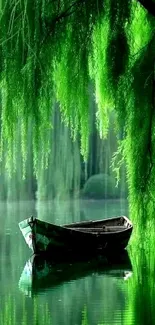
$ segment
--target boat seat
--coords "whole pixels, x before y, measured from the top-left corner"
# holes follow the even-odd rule
[[[77,231],[86,232],[90,232],[94,233],[95,232],[99,233],[110,232],[117,232],[123,230],[127,229],[126,228],[125,226],[102,226],[104,227],[96,228],[97,227],[93,228],[86,228],[82,227],[76,228],[78,227],[73,228],[75,227],[69,228],[69,229]]]

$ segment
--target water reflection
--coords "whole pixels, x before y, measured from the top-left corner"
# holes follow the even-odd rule
[[[128,215],[128,205],[127,201],[122,199],[123,200],[97,200],[99,201],[91,200],[80,200],[60,201],[54,200],[56,201],[41,202],[37,202],[36,208],[37,210],[37,217],[42,220],[51,222],[59,224],[65,224],[73,222],[78,222],[86,220],[94,220],[123,215]]]
[[[142,227],[142,225],[135,227],[135,231],[130,248],[130,255],[133,262],[133,277],[128,285],[128,293],[130,297],[129,303],[129,307],[130,313],[126,314],[129,324],[148,324],[152,325],[155,324],[155,315],[154,311],[155,301],[155,287],[154,283],[155,275],[155,226],[153,221],[152,224]]]
[[[26,295],[31,296],[34,294],[40,293],[47,290],[52,290],[52,288],[65,282],[68,282],[93,275],[93,281],[95,277],[102,276],[102,281],[105,276],[108,277],[127,279],[132,275],[131,269],[132,270],[130,259],[126,250],[120,253],[122,254],[109,255],[105,256],[101,255],[95,256],[80,256],[71,255],[73,256],[64,255],[54,260],[49,259],[38,256],[31,257],[27,262],[21,275],[19,282],[19,287]],[[90,287],[92,286],[90,282]]]
[[[19,282],[25,263],[30,257],[30,252],[18,228],[18,222],[32,215],[37,216],[43,220],[48,220],[57,223],[65,223],[83,219],[97,219],[110,216],[122,214],[126,214],[127,206],[119,202],[113,202],[113,204],[102,202],[90,202],[85,202],[59,203],[45,202],[36,207],[34,202],[28,202],[15,204],[0,204],[0,211],[1,224],[0,237],[0,285],[1,289],[0,293],[1,303],[0,324],[13,325],[40,325],[44,324],[49,325],[108,325],[113,324],[120,325],[155,325],[155,319],[154,307],[155,303],[155,288],[154,284],[155,272],[155,251],[154,247],[155,235],[155,225],[148,226],[148,230],[144,229],[134,229],[128,249],[132,267],[132,276],[125,281],[124,277],[126,268],[122,270],[115,266],[110,269],[102,265],[94,265],[94,262],[89,264],[81,262],[71,266],[71,270],[68,264],[64,268],[60,264],[58,268],[63,271],[57,272],[57,268],[53,269],[56,279],[53,284],[52,275],[46,276],[40,280],[36,279],[35,290],[31,298],[25,295],[19,286]],[[44,263],[40,265],[36,263],[36,268],[39,272],[44,270]],[[31,282],[29,291],[33,292]],[[128,267],[126,271],[131,271]]]

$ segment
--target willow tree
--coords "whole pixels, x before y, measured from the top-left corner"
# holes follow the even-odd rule
[[[70,129],[73,140],[80,134],[81,142],[81,153],[86,161],[88,150],[88,140],[90,132],[89,87],[90,83],[94,83],[94,94],[97,104],[96,121],[100,137],[106,137],[109,125],[109,112],[115,110],[117,114],[117,132],[122,134],[115,160],[119,159],[119,165],[122,158],[126,160],[131,211],[140,211],[145,220],[152,215],[155,201],[154,136],[154,114],[155,110],[154,95],[154,50],[155,46],[154,29],[155,3],[151,0],[104,0],[54,0],[25,0],[21,1],[13,0],[1,0],[0,5],[0,70],[1,100],[1,157],[3,157],[3,151],[8,152],[5,156],[7,168],[15,161],[17,134],[17,124],[21,131],[21,144],[24,168],[27,157],[27,131],[29,123],[33,124],[32,138],[34,171],[38,174],[38,166],[41,160],[42,166],[47,166],[50,144],[49,131],[52,126],[51,119],[53,103],[56,99],[59,103],[62,119]]]

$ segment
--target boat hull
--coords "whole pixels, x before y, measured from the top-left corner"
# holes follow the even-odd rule
[[[83,252],[99,250],[116,251],[124,249],[127,245],[131,235],[132,231],[132,225],[128,218],[124,217],[118,217],[104,220],[85,222],[78,223],[60,226],[41,221],[41,220],[30,218],[24,221],[24,228],[23,226],[23,222],[20,223],[20,228],[24,236],[26,241],[35,254],[45,254],[50,255],[65,251]],[[28,235],[25,238],[25,232]],[[26,232],[26,228],[29,230]]]

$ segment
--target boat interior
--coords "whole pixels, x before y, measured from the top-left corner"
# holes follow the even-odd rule
[[[104,219],[106,220],[83,222],[66,225],[63,226],[66,228],[67,228],[78,231],[84,232],[99,233],[114,232],[118,232],[123,231],[131,227],[132,227],[132,225],[127,218],[122,216],[123,217],[118,218]]]

